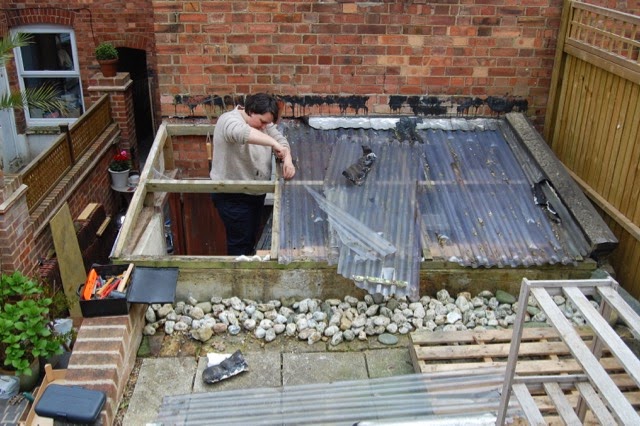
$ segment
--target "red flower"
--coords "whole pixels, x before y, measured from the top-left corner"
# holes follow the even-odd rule
[[[113,171],[123,171],[131,169],[131,161],[128,151],[122,150],[114,156],[108,168]]]

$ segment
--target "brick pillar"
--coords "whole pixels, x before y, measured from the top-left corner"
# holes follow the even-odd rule
[[[129,73],[118,73],[113,77],[104,77],[101,72],[91,76],[88,89],[90,98],[93,104],[104,94],[108,94],[110,98],[112,116],[117,123],[121,131],[121,141],[119,145],[119,149],[129,150],[135,155],[138,147],[135,124],[135,117],[133,101],[133,82],[130,77]],[[134,156],[134,164],[138,162]]]
[[[148,305],[132,304],[129,315],[85,318],[80,327],[69,362],[65,379],[66,384],[80,386],[105,392],[107,396],[107,400],[101,414],[102,425],[112,425],[136,359],[136,354],[142,338],[142,330],[145,324],[145,313]]]
[[[6,188],[4,200],[0,201],[0,272],[9,273],[19,270],[25,275],[33,277],[37,269],[37,257],[31,249],[33,245],[34,235],[34,227],[30,217],[26,198],[28,186],[20,185],[14,191],[11,187]]]

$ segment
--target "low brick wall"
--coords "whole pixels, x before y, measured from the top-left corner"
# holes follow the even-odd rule
[[[142,338],[142,330],[144,326],[146,305],[131,304],[130,315],[88,318],[83,319],[71,355],[65,379],[65,384],[81,386],[105,392],[108,397],[100,416],[100,424],[105,425],[112,425],[135,361],[137,351]]]

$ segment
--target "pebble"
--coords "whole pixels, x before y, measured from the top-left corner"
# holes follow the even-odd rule
[[[392,334],[387,333],[383,333],[378,336],[378,341],[386,345],[394,345],[399,342],[398,341],[398,337]]]
[[[499,290],[495,293],[485,290],[474,296],[467,292],[461,292],[454,297],[445,289],[437,291],[436,297],[424,296],[418,301],[378,295],[367,295],[361,300],[352,296],[345,296],[343,300],[335,299],[322,300],[307,298],[299,301],[288,299],[263,302],[233,297],[225,299],[213,297],[206,301],[199,301],[192,297],[172,304],[151,304],[145,313],[144,335],[183,333],[198,341],[206,342],[216,334],[236,335],[242,332],[252,333],[256,338],[268,343],[277,339],[279,335],[297,338],[311,345],[323,340],[333,346],[356,340],[366,340],[371,336],[377,336],[377,340],[386,345],[396,345],[399,336],[418,330],[441,331],[498,329],[512,327],[517,318],[518,302],[512,294]],[[526,304],[525,327],[547,326],[547,317],[540,309],[534,298],[530,297]],[[566,317],[576,325],[584,325],[586,320],[565,297],[554,297],[554,301]],[[591,301],[596,309],[598,303]]]

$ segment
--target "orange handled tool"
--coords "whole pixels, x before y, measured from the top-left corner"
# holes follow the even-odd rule
[[[90,300],[93,294],[98,276],[97,272],[93,267],[89,273],[86,281],[84,286],[83,295],[83,300]]]

